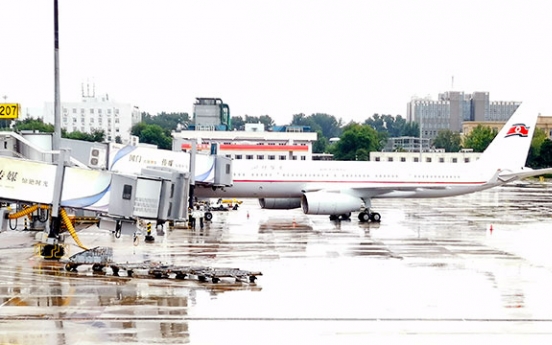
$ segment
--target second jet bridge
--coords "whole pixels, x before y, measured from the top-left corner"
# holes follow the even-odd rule
[[[189,182],[189,173],[185,173],[171,169],[147,168],[142,170],[142,174],[139,176],[115,174],[112,176],[111,189],[107,215],[116,217],[155,219],[159,222],[163,222],[167,220],[181,220],[186,219],[187,215],[186,199],[188,195]]]

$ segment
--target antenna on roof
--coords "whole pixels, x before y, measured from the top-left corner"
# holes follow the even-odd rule
[[[454,76],[452,76],[451,89],[452,92],[454,89]]]

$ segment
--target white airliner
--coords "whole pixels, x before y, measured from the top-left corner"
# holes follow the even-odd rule
[[[370,210],[372,198],[430,198],[454,196],[480,191],[504,184],[522,178],[552,173],[552,168],[533,170],[525,166],[538,114],[524,114],[517,110],[477,161],[469,163],[434,163],[343,161],[267,161],[233,160],[233,186],[224,189],[196,188],[195,195],[199,197],[251,197],[258,198],[262,207],[269,209],[288,209],[302,207],[305,214],[321,214],[330,215],[330,219],[349,218],[352,212],[360,210],[359,220],[380,222],[381,215]]]

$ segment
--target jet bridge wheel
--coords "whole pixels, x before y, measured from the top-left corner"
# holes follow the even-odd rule
[[[211,212],[205,212],[204,216],[205,220],[210,221],[212,220],[213,216]]]
[[[92,268],[93,272],[102,272],[104,266],[100,264],[96,263],[92,265]]]
[[[120,270],[118,266],[116,266],[112,265],[111,268],[114,276],[118,276],[119,270]]]
[[[77,271],[77,265],[73,263],[69,262],[65,264],[65,267],[66,271]]]

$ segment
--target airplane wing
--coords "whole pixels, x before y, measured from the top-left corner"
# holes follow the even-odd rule
[[[308,184],[302,188],[302,193],[315,192],[327,192],[344,193],[360,197],[372,197],[390,194],[400,195],[406,197],[421,191],[436,190],[445,190],[450,188],[450,186],[437,183],[413,183],[409,182],[381,183],[355,183],[353,182],[348,184],[340,184],[333,187],[326,184]]]

